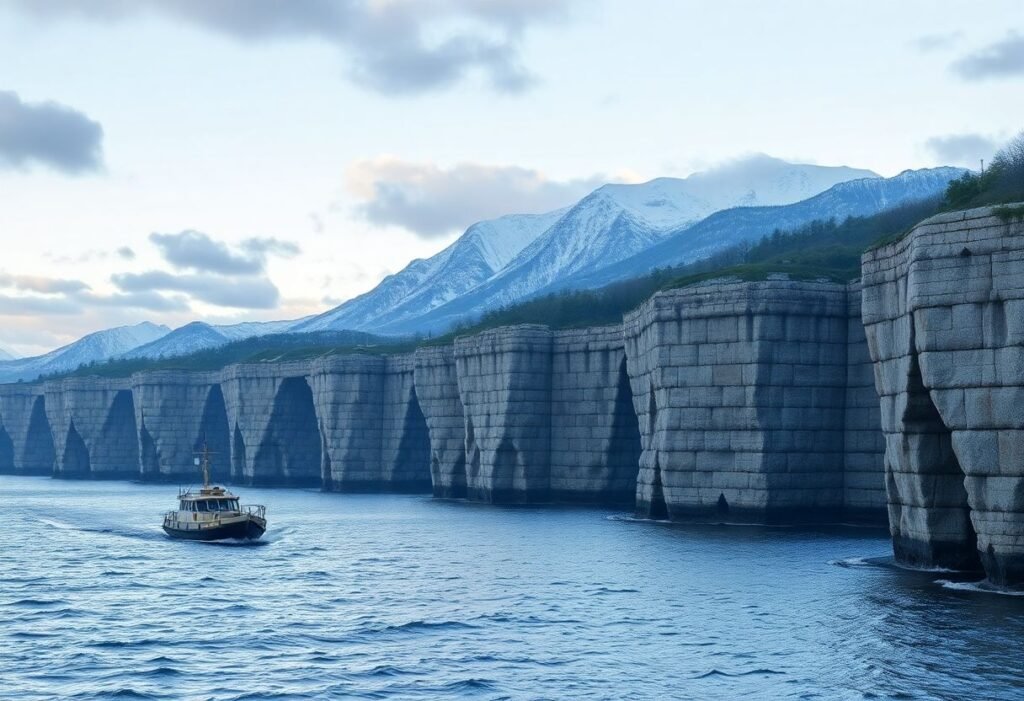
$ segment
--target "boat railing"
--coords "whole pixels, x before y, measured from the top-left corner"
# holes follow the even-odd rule
[[[261,505],[241,505],[242,512],[257,517],[261,519],[265,519],[265,506]]]

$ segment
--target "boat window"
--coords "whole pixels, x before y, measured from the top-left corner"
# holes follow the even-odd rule
[[[239,511],[239,503],[237,499],[229,500],[230,508],[233,511]]]
[[[205,500],[201,501],[196,502],[197,509],[196,510],[200,512],[204,512],[207,511],[207,504]]]

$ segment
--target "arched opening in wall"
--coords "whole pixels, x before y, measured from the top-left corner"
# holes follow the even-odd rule
[[[650,502],[648,513],[648,518],[655,520],[668,520],[668,512],[665,497],[660,462],[656,457],[653,473]]]
[[[491,487],[491,499],[495,502],[513,502],[525,500],[526,495],[517,493],[515,489],[515,476],[519,459],[518,451],[510,438],[506,437],[501,440],[494,454],[494,460]]]
[[[321,471],[321,485],[323,490],[328,491],[333,491],[335,487],[333,473],[333,467],[326,436],[321,429],[321,452],[322,456]]]
[[[160,466],[160,457],[155,442],[147,428],[143,419],[139,428],[139,443],[141,479],[146,480],[159,480],[162,476]]]
[[[320,486],[322,467],[321,438],[311,389],[304,377],[293,377],[282,382],[275,397],[267,430],[256,449],[253,466],[255,482],[261,484],[279,484],[293,486]]]
[[[91,466],[89,452],[83,440],[77,430],[72,419],[69,426],[65,444],[61,476],[71,478],[87,478],[91,476]]]
[[[97,466],[102,451],[104,465],[101,476],[138,476],[140,467],[139,440],[137,431],[133,396],[131,390],[121,390],[116,393],[109,412],[103,426],[96,449],[97,455],[93,457],[92,464]]]
[[[244,438],[240,429],[236,423],[233,431],[231,455],[231,471],[232,481],[247,484],[251,484],[253,481],[246,471],[247,456]]]
[[[610,491],[612,502],[623,504],[633,503],[635,499],[637,479],[642,448],[639,421],[633,402],[633,396],[627,370],[626,361],[624,357],[619,366],[608,460],[610,475]]]
[[[481,500],[483,496],[480,481],[481,455],[479,447],[475,439],[475,429],[472,419],[467,415],[465,419],[465,446],[464,453],[465,457],[466,491],[466,498]]]
[[[418,493],[431,491],[430,445],[429,430],[413,386],[403,419],[391,488],[396,491]]]
[[[911,469],[916,470],[914,492],[923,496],[927,503],[917,505],[924,507],[926,529],[929,534],[944,534],[924,543],[910,538],[897,538],[893,545],[898,557],[903,562],[929,567],[938,566],[962,570],[981,570],[981,564],[977,546],[977,535],[973,526],[965,483],[966,476],[953,451],[951,433],[944,423],[922,379],[917,354],[911,360],[908,382],[908,401],[903,417],[903,448]],[[894,491],[898,491],[900,482],[893,480],[888,483]]]
[[[230,432],[225,402],[220,385],[213,385],[207,393],[197,435],[193,445],[193,453],[200,453],[205,446],[212,454],[211,461],[212,466],[211,477],[214,481],[228,481],[232,473],[232,464],[228,457],[230,453]]]
[[[0,423],[0,474],[15,474],[14,447],[12,441],[4,426]]]
[[[26,474],[52,475],[56,458],[55,453],[55,445],[51,428],[45,409],[45,399],[41,394],[33,402],[22,460],[21,471]]]

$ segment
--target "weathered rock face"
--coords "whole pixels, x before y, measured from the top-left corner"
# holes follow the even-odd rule
[[[1024,223],[1002,221],[990,208],[937,216],[919,225],[905,239],[863,255],[863,315],[881,406],[890,526],[897,558],[908,565],[970,569],[982,565],[990,581],[1001,584],[1024,584],[1024,323]]]
[[[627,371],[622,326],[606,327],[554,332],[552,346],[551,404],[550,499],[561,502],[589,502],[631,506],[635,497],[637,474],[641,449],[640,432]]]
[[[34,475],[49,475],[53,472],[55,459],[53,438],[45,411],[45,400],[41,385],[24,384],[0,385],[0,473]]]
[[[414,385],[419,403],[425,417],[430,443],[430,472],[434,496],[444,498],[465,498],[467,494],[465,415],[459,392],[453,346],[417,348],[415,356]]]
[[[322,482],[322,444],[312,389],[306,379],[310,364],[301,362],[234,365],[222,371],[220,386],[223,395],[231,441],[231,473],[234,480],[247,485],[320,486]]]
[[[220,481],[229,480],[231,460],[228,422],[224,399],[219,383],[220,373],[172,371],[137,372],[131,379],[138,433],[141,480],[187,481],[196,479],[198,474],[194,465],[194,455],[205,446],[213,453],[212,463],[213,479]]]
[[[758,283],[714,282],[658,294],[625,320],[626,357],[644,444],[637,489],[637,511],[652,517],[789,522],[804,519],[834,521],[845,520],[844,454],[849,308],[845,285],[770,281]]]
[[[859,281],[848,285],[847,366],[847,377],[844,427],[844,505],[847,518],[854,521],[886,523],[886,495],[884,479],[885,436],[882,432],[879,399],[875,390],[873,367],[861,318],[861,289]]]
[[[323,487],[328,490],[345,491],[377,491],[383,487],[381,463],[384,358],[365,355],[330,356],[313,364],[310,378],[323,444]]]
[[[550,490],[552,332],[545,327],[524,325],[487,331],[474,336],[455,339],[454,349],[460,397],[465,411],[467,497],[484,502],[525,503],[547,501]]]
[[[414,383],[415,358],[412,353],[387,357],[384,364],[382,408],[381,481],[387,490],[414,493],[431,492],[431,481],[430,458],[431,452],[429,432]]]
[[[45,411],[52,430],[55,453],[55,475],[68,478],[136,478],[139,474],[139,448],[132,391],[128,379],[82,378],[75,377],[44,383]]]
[[[259,485],[317,486],[338,491],[408,491],[502,503],[580,502],[637,506],[641,513],[658,518],[769,521],[868,519],[883,504],[880,422],[855,286],[776,281],[763,283],[712,283],[658,295],[618,326],[554,332],[542,326],[507,327],[457,339],[454,345],[387,357],[356,354],[302,362],[241,364],[213,373],[164,371],[139,373],[129,381],[73,379],[47,384],[43,398],[37,390],[3,390],[19,418],[0,417],[0,469],[15,470],[34,435],[37,466],[56,462],[58,476],[129,475],[168,480],[194,479],[193,454],[204,442],[224,458],[214,460],[218,478]],[[47,457],[45,439],[52,424],[54,457]],[[44,420],[30,421],[32,402]]]

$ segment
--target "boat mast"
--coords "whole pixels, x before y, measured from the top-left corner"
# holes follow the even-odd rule
[[[203,476],[203,487],[207,489],[210,485],[210,453],[207,442],[206,444],[204,441],[201,453],[201,458],[197,457],[195,463],[202,468],[201,469]]]

